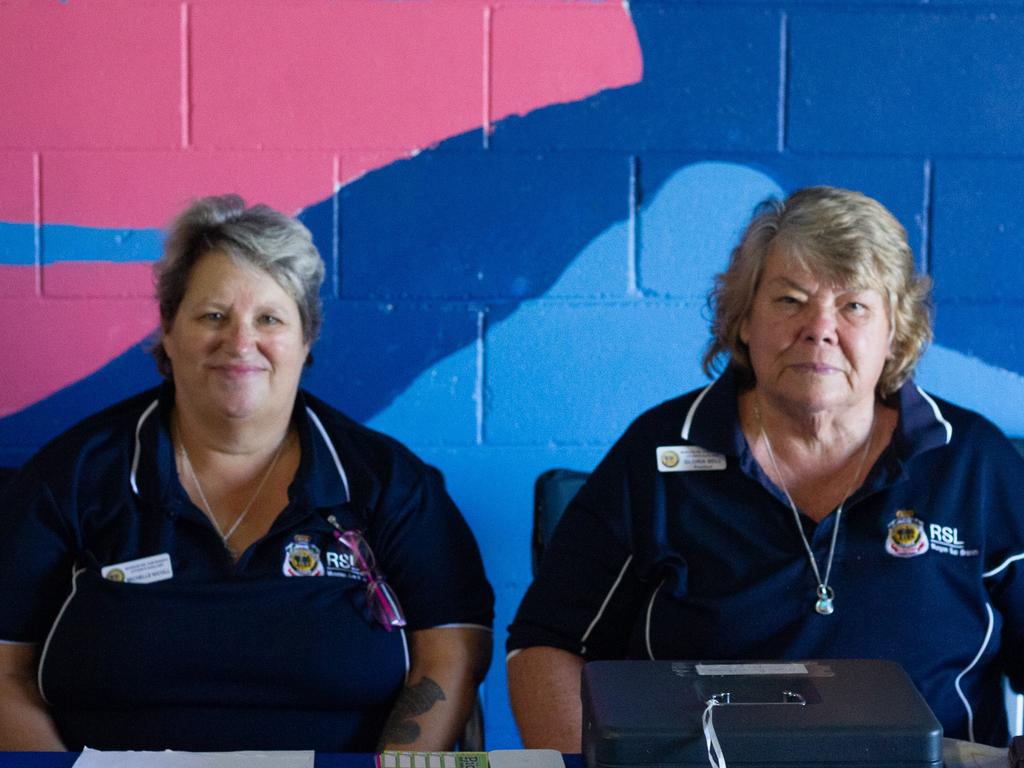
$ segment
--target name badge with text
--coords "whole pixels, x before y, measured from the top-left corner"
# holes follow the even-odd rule
[[[725,456],[698,446],[660,446],[656,448],[657,467],[659,472],[718,471],[726,469],[727,464]]]
[[[101,569],[101,576],[108,580],[118,582],[143,584],[166,580],[173,577],[173,571],[170,557],[168,552],[156,555],[132,560],[106,566]]]

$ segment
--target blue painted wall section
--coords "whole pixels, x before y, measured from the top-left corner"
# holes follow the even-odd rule
[[[530,578],[528,545],[533,480],[552,465],[589,469],[638,412],[706,381],[698,366],[707,340],[706,294],[757,201],[811,183],[859,188],[888,205],[906,226],[920,265],[937,280],[937,341],[922,365],[920,381],[939,394],[983,411],[1009,432],[1024,436],[1024,344],[1016,338],[1024,320],[1024,206],[1024,18],[1020,2],[682,2],[631,0],[644,62],[643,82],[501,121],[487,140],[476,130],[361,177],[302,213],[328,263],[325,327],[305,384],[355,417],[399,437],[441,469],[480,541],[498,598],[495,659],[485,690],[488,747],[510,747],[519,743],[507,706],[503,658],[504,631]],[[0,422],[0,463],[18,463],[56,432],[96,409],[156,382],[152,362],[140,346],[89,377]],[[51,227],[44,232],[45,253],[67,259],[152,260],[160,247],[156,232]],[[31,225],[0,225],[0,259],[10,265],[34,235]]]

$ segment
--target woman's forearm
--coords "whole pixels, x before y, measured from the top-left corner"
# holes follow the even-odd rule
[[[482,680],[489,663],[491,644],[491,632],[470,628],[440,628],[412,632],[410,636],[411,667],[408,681],[393,707],[380,739],[379,748],[409,751],[440,751],[453,749],[471,713],[476,697],[477,687]]]
[[[569,753],[581,752],[582,722],[580,695],[583,658],[560,649],[539,646],[524,649],[507,661],[509,691],[513,711],[525,748],[547,748]]]
[[[17,643],[13,644],[0,644],[0,751],[64,751],[65,747],[58,734],[53,721],[38,691],[35,676],[35,645]]]

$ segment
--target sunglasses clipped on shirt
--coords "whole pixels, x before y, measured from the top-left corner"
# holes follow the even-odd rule
[[[379,570],[372,550],[361,531],[351,529],[343,529],[334,514],[327,516],[326,520],[335,528],[333,534],[336,539],[351,552],[359,569],[366,579],[367,585],[366,592],[368,604],[375,620],[387,631],[407,626],[405,617],[397,597]]]

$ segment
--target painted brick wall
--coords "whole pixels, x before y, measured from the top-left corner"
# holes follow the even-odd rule
[[[1024,212],[1024,1],[684,1],[676,0],[302,0],[292,3],[200,0],[0,1],[0,313],[0,464],[18,464],[49,438],[89,412],[157,381],[143,342],[156,325],[148,268],[160,249],[160,228],[192,196],[230,190],[302,215],[327,260],[326,323],[306,385],[349,413],[403,439],[442,470],[480,541],[498,598],[495,660],[485,690],[489,747],[517,744],[505,697],[503,633],[529,580],[529,529],[533,479],[552,465],[589,469],[639,411],[704,382],[698,363],[707,337],[704,296],[756,201],[806,184],[827,183],[860,189],[886,203],[906,226],[921,267],[936,278],[936,344],[922,365],[920,381],[938,394],[981,410],[1013,434],[1024,434],[1024,346],[1016,339],[1024,317]]]

